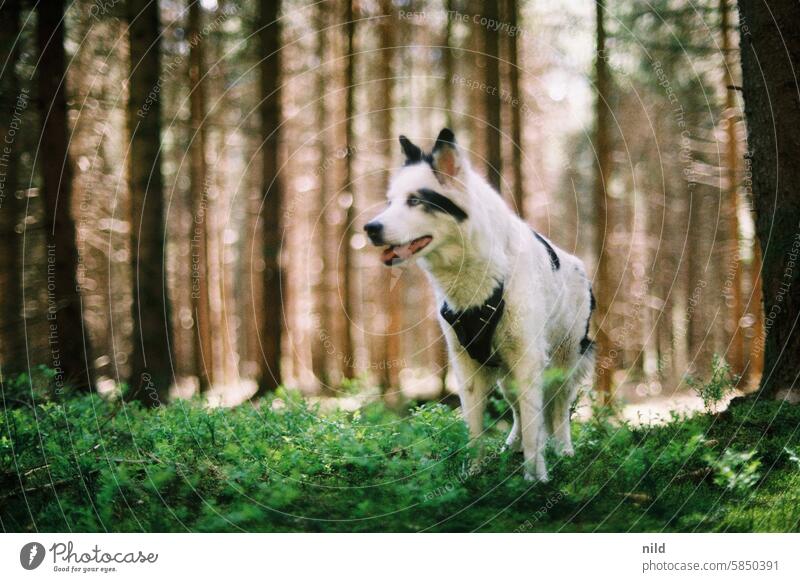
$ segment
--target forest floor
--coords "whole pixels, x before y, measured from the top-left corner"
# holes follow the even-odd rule
[[[431,403],[397,415],[374,403],[356,411],[322,411],[295,393],[282,391],[257,406],[247,404],[234,408],[210,408],[192,400],[180,400],[154,411],[108,401],[96,395],[11,409],[0,415],[0,525],[4,531],[526,531],[799,531],[800,519],[800,406],[751,398],[736,399],[722,414],[676,414],[657,424],[635,424],[603,411],[573,425],[576,453],[571,459],[549,455],[551,482],[531,485],[521,477],[521,455],[500,451],[508,413],[502,400],[493,400],[486,418],[485,455],[477,461],[458,411]]]
[[[705,407],[703,399],[687,386],[674,387],[668,394],[637,393],[640,385],[635,382],[623,382],[617,390],[614,397],[619,401],[619,415],[635,425],[660,423],[671,419],[674,413],[685,415],[703,411]],[[319,404],[321,411],[340,409],[353,411],[382,399],[381,391],[359,382],[357,393],[346,393],[328,397],[317,396],[318,386],[310,386],[299,391],[312,403]],[[213,387],[205,396],[209,406],[235,407],[247,403],[258,389],[255,381],[245,380]],[[443,395],[437,378],[424,378],[425,389],[408,388],[403,390],[403,399],[428,402],[449,400],[457,402],[458,398],[455,385],[449,386]],[[190,399],[196,395],[197,387],[195,381],[183,380],[170,392],[173,399]],[[591,399],[585,394],[577,407],[576,418],[586,421],[591,415]],[[724,410],[733,398],[744,395],[740,390],[733,390],[720,398],[715,407],[718,412]],[[111,395],[115,390],[113,381],[108,380],[104,393]],[[758,386],[747,387],[747,392],[753,392]]]

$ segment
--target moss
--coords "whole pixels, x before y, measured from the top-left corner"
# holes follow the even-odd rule
[[[604,414],[574,426],[575,458],[558,458],[549,453],[552,482],[533,485],[521,479],[521,456],[501,451],[503,435],[493,427],[485,437],[482,459],[471,449],[459,413],[440,405],[424,405],[401,417],[373,404],[359,412],[322,414],[294,395],[283,394],[286,406],[277,410],[269,400],[260,406],[209,410],[197,402],[180,401],[155,411],[108,402],[94,395],[8,411],[0,419],[0,520],[5,531],[703,531],[797,531],[800,512],[800,408],[770,401],[740,400],[723,414],[678,418],[658,427],[633,427]]]

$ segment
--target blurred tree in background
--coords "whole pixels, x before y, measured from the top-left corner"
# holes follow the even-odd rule
[[[383,269],[360,228],[381,207],[389,174],[401,161],[395,138],[402,133],[429,146],[442,126],[451,125],[473,161],[521,216],[564,248],[584,258],[596,285],[599,309],[593,324],[600,349],[599,389],[629,400],[680,393],[688,376],[706,374],[715,353],[728,361],[746,391],[756,386],[766,366],[764,385],[771,393],[794,384],[796,276],[781,296],[781,279],[794,238],[794,173],[771,156],[792,160],[791,118],[780,113],[797,105],[777,64],[761,84],[744,52],[745,75],[739,70],[740,15],[728,0],[574,3],[538,0],[485,3],[466,0],[280,2],[228,0],[92,1],[65,3],[10,0],[0,8],[0,54],[3,151],[0,232],[6,245],[0,257],[0,360],[3,376],[41,364],[53,368],[55,344],[67,382],[108,392],[125,383],[130,397],[152,405],[199,391],[212,401],[231,404],[265,394],[284,382],[310,395],[382,398],[392,405],[447,398],[452,389],[431,290],[417,267]],[[760,54],[771,55],[770,34],[741,35]],[[743,1],[742,11],[751,33],[759,30],[761,14]],[[751,157],[747,159],[740,87],[747,99]],[[778,113],[762,106],[767,90],[781,95]],[[764,133],[775,118],[785,120],[771,143]],[[50,310],[55,308],[56,344],[51,337]],[[781,315],[769,316],[782,295]],[[763,280],[768,317],[761,312]]]

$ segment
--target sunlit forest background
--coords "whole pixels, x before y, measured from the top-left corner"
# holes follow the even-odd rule
[[[21,532],[300,531],[798,531],[800,527],[800,103],[800,5],[794,0],[559,0],[258,0],[0,0],[0,530]],[[362,229],[384,206],[390,174],[402,164],[399,134],[429,149],[443,127],[451,127],[474,167],[525,222],[585,262],[597,301],[590,331],[598,364],[570,424],[574,457],[544,448],[549,483],[525,480],[525,456],[504,446],[515,416],[500,394],[488,395],[479,438],[466,431],[427,276],[413,263],[386,268]],[[565,376],[548,370],[541,382],[543,392],[557,390]]]
[[[383,269],[361,226],[382,207],[388,176],[401,162],[398,133],[429,147],[441,127],[451,126],[472,160],[522,218],[587,263],[599,304],[592,329],[600,350],[598,389],[628,403],[685,394],[693,378],[708,376],[714,358],[727,362],[744,392],[757,385],[763,365],[763,319],[742,105],[738,12],[729,0],[568,2],[551,0],[338,0],[247,3],[239,0],[82,0],[39,3],[4,0],[0,29],[3,121],[7,147],[3,159],[0,355],[3,376],[55,369],[51,387],[127,394],[150,405],[200,393],[214,403],[235,404],[284,384],[308,395],[354,402],[381,399],[394,408],[412,401],[451,401],[454,388],[428,282],[417,266]]]

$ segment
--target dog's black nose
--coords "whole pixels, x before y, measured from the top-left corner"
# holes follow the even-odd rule
[[[383,224],[375,221],[365,224],[364,229],[370,239],[372,243],[377,245],[382,243],[383,235]]]

